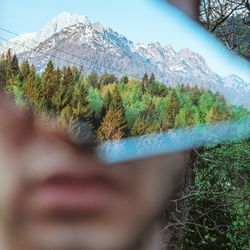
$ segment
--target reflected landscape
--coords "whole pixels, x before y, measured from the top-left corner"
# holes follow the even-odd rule
[[[0,139],[0,181],[1,185],[0,212],[0,248],[8,250],[72,250],[124,250],[179,249],[247,249],[248,244],[250,135],[250,98],[249,29],[249,1],[203,0],[187,7],[176,1],[173,6],[163,1],[137,1],[119,2],[111,0],[104,3],[98,1],[72,2],[69,6],[67,0],[57,3],[32,3],[26,0],[22,6],[16,1],[1,3],[4,18],[0,20]],[[185,13],[197,21],[198,6],[200,10],[200,25],[189,19]],[[8,17],[14,13],[17,19],[11,21]],[[24,13],[14,11],[17,5]],[[219,3],[221,8],[214,12]],[[18,23],[17,18],[26,20]],[[193,15],[189,12],[193,7]]]

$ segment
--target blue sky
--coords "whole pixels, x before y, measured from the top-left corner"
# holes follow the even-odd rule
[[[64,11],[70,12],[74,14],[85,15],[93,22],[100,21],[104,26],[113,28],[116,31],[124,35],[129,39],[135,42],[159,42],[163,45],[170,44],[177,50],[187,47],[203,56],[212,70],[224,76],[231,74],[235,74],[241,77],[248,82],[250,82],[250,65],[245,61],[234,56],[230,53],[222,46],[208,35],[207,32],[196,25],[174,8],[167,5],[160,0],[42,0],[38,1],[30,0],[1,0],[0,5],[0,27],[19,33],[33,32],[37,31],[55,16]],[[0,30],[0,36],[6,38],[12,38],[7,34]]]

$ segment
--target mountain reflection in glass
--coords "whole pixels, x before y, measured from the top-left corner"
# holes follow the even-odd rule
[[[1,40],[0,51],[3,55],[1,61],[11,61],[12,72],[8,75],[4,90],[13,97],[18,105],[30,109],[38,116],[46,119],[55,118],[57,126],[63,129],[79,141],[86,139],[98,144],[108,141],[119,140],[131,137],[167,132],[174,135],[176,128],[181,138],[182,128],[190,128],[198,126],[192,133],[203,131],[198,129],[210,124],[217,124],[224,121],[241,119],[249,115],[250,104],[249,100],[250,90],[249,63],[235,56],[228,51],[204,30],[175,9],[160,1],[147,1],[138,3],[144,11],[136,12],[138,19],[128,21],[114,17],[112,28],[107,25],[102,24],[106,19],[91,20],[88,16],[88,11],[79,15],[64,12],[55,17],[39,30],[33,33],[18,34],[11,30],[1,27]],[[206,144],[209,140],[209,135],[204,132],[207,139],[199,144]],[[133,23],[133,27],[126,27],[126,22]],[[249,131],[244,130],[244,137],[249,136]],[[133,17],[136,10],[130,9]],[[230,133],[226,138],[230,140]],[[187,134],[187,129],[182,132]],[[182,149],[188,149],[187,145]]]

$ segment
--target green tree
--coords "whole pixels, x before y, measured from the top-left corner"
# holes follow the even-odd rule
[[[125,112],[122,99],[118,89],[117,86],[116,86],[113,91],[112,94],[112,105],[116,108],[121,109],[125,116]]]
[[[98,137],[99,141],[109,140],[114,139],[120,139],[123,137],[127,136],[128,132],[128,127],[125,114],[125,110],[123,104],[123,102],[118,89],[116,85],[113,91],[110,100],[110,96],[107,92],[105,103],[104,105],[108,106],[108,110],[104,117],[98,130]],[[111,118],[112,114],[115,117]],[[119,125],[121,127],[118,129]],[[111,125],[113,122],[113,126]],[[111,99],[111,104],[110,102]],[[114,131],[117,130],[116,132]]]
[[[48,112],[52,111],[52,98],[55,93],[57,88],[60,83],[60,77],[61,77],[58,73],[54,68],[54,66],[51,60],[50,60],[47,65],[45,71],[42,73],[41,78],[41,90],[40,88],[41,94],[40,109],[41,109]]]
[[[19,77],[19,64],[17,56],[12,54],[10,49],[8,49],[6,53],[1,56],[1,71],[2,69],[1,76],[1,81],[2,83],[0,87],[4,89],[12,98],[15,98],[17,92],[19,93],[18,96],[21,96],[20,84]]]
[[[100,80],[101,85],[106,85],[111,84],[115,82],[119,82],[118,81],[117,77],[113,74],[110,74],[106,72],[102,74]]]
[[[120,83],[122,83],[127,84],[129,80],[128,76],[126,75],[125,75],[121,78]]]
[[[150,133],[157,132],[161,124],[160,123],[157,119],[158,117],[155,107],[155,106],[152,101],[150,101],[146,108],[140,112],[133,126],[131,131],[131,135],[136,136],[142,135]]]
[[[149,82],[148,75],[146,72],[143,76],[142,81],[143,86],[147,86]]]
[[[89,102],[87,97],[88,93],[86,86],[83,83],[79,82],[76,86],[73,96],[71,105],[73,114],[77,117],[79,121],[87,123],[91,128],[93,124],[93,114],[90,103]]]
[[[38,110],[37,110],[40,104],[41,98],[41,92],[42,94],[40,87],[40,78],[37,76],[35,67],[33,64],[30,68],[28,61],[27,62],[23,62],[23,64],[21,66],[21,74],[23,78],[22,90],[23,90],[25,101],[28,106],[30,106],[30,108],[37,111],[38,113]]]
[[[191,107],[183,107],[178,114],[175,119],[175,128],[182,128],[189,127],[195,125],[196,121],[193,113]]]
[[[189,91],[190,98],[191,102],[195,105],[198,105],[200,95],[200,91],[198,87],[197,86],[196,84],[195,87],[191,88]]]
[[[100,121],[102,120],[109,109],[110,105],[112,102],[112,97],[109,90],[108,90],[104,96],[103,101],[102,109],[100,113]]]
[[[19,64],[18,59],[16,55],[15,54],[12,58],[11,63],[11,76],[14,77],[18,75],[19,71]]]
[[[72,74],[73,78],[73,82],[77,82],[80,81],[81,77],[82,77],[83,73],[84,70],[82,66],[80,67],[72,66],[74,67],[70,67]]]
[[[169,98],[169,103],[167,107],[166,114],[166,128],[169,129],[173,129],[174,127],[175,119],[177,115],[179,112],[180,108],[180,104],[178,98],[178,97],[175,90],[173,90],[170,94],[168,98]]]
[[[98,140],[101,142],[108,140],[118,140],[124,137],[126,133],[127,128],[127,124],[123,114],[123,111],[116,106],[114,105],[110,105],[110,107],[103,120],[102,121],[97,133]]]
[[[6,84],[6,66],[5,59],[4,61],[2,57],[0,60],[0,91],[2,88],[3,90]]]
[[[93,71],[89,74],[88,79],[88,81],[89,85],[95,87],[95,88],[99,88],[100,87],[99,82],[99,78],[98,74],[94,71]]]
[[[73,115],[72,111],[72,107],[69,105],[68,105],[64,107],[60,113],[58,119],[58,123],[61,128],[68,129],[70,131],[72,126],[78,123],[78,117],[74,115]]]
[[[11,66],[13,56],[11,50],[12,49],[8,49],[5,56],[5,64],[6,78],[6,82],[8,82],[8,80],[12,77]]]
[[[249,249],[249,225],[250,221],[249,192],[250,187],[249,183],[250,141],[246,140],[228,144],[207,147],[200,151],[196,156],[194,164],[194,183],[188,195],[192,200],[188,215],[183,226],[184,231],[183,244],[183,249],[195,249],[199,250],[208,249],[220,249],[245,250]]]
[[[72,78],[69,79],[68,77],[63,77],[59,84],[58,85],[56,90],[52,98],[52,104],[53,108],[58,115],[66,106],[71,104],[72,96],[73,91],[74,87],[72,80]],[[59,71],[58,74],[60,73]]]
[[[85,85],[81,82],[78,82],[75,87],[75,88],[71,93],[72,96],[70,97],[71,101],[70,104],[65,103],[66,106],[63,108],[59,115],[59,117],[58,122],[60,126],[64,128],[68,128],[73,135],[77,138],[82,137],[82,128],[92,130],[94,121],[93,120],[93,112],[91,108],[91,106],[87,98],[88,92]]]
[[[154,84],[155,82],[155,77],[154,73],[151,73],[149,80],[149,84]]]
[[[212,107],[206,115],[206,123],[213,124],[211,123],[215,123],[221,121],[227,120],[229,117],[230,116],[229,111],[224,111],[224,112],[220,110],[220,109],[217,105],[216,107]]]
[[[30,66],[28,60],[24,60],[21,65],[20,68],[20,72],[22,75],[22,80],[26,79],[30,73]]]
[[[72,71],[71,67],[65,67],[63,70],[63,78],[62,80],[64,85],[68,86],[70,89],[71,85],[72,87],[74,83],[78,81],[77,79],[74,79],[73,71]],[[76,78],[78,78],[77,76]]]

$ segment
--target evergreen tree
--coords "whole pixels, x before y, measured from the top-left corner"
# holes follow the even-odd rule
[[[72,111],[72,107],[69,105],[68,105],[64,107],[60,113],[60,114],[58,118],[58,123],[60,127],[65,129],[69,129],[75,124],[77,124],[78,120],[78,118],[74,115],[73,115]]]
[[[216,102],[226,104],[226,102],[224,96],[223,96],[218,92],[216,92],[214,96],[214,97],[216,101]]]
[[[139,115],[135,121],[135,122],[132,128],[131,133],[133,136],[137,136],[146,134],[156,132],[158,131],[160,127],[157,120],[158,116],[156,110],[155,111],[155,106],[151,100],[150,102],[146,108],[142,111],[139,114]]]
[[[70,89],[70,86],[74,86],[72,85],[77,81],[74,78],[73,72],[71,68],[72,67],[67,67],[63,69],[63,84],[69,87]]]
[[[109,109],[110,105],[112,102],[112,95],[111,97],[110,91],[107,91],[105,95],[104,95],[102,108],[99,116],[99,122],[102,121],[102,120]]]
[[[125,116],[125,112],[122,99],[118,89],[117,86],[116,86],[113,91],[112,94],[112,105],[116,108],[121,109]]]
[[[4,59],[2,58],[1,57],[0,64],[0,90],[3,90],[6,84],[6,64]]]
[[[5,55],[3,55],[4,60],[4,64],[5,76],[6,85],[8,85],[9,80],[12,76],[11,66],[13,55],[12,57],[11,49],[8,49]]]
[[[117,86],[116,86],[112,93],[111,98],[109,94],[110,93],[107,93],[105,103],[108,107],[108,110],[103,119],[100,127],[98,130],[98,139],[101,141],[113,139],[120,139],[128,134],[128,129],[127,122],[125,116],[125,111],[121,97],[118,89]],[[111,119],[112,114],[114,117]],[[120,124],[120,128],[118,130],[118,128]],[[110,124],[114,123],[113,126]],[[110,101],[111,99],[111,103],[110,105]],[[117,130],[116,132],[114,131]]]
[[[19,64],[18,59],[16,55],[14,55],[11,60],[11,76],[14,77],[18,75],[19,71]]]
[[[126,113],[123,103],[122,99],[117,86],[116,86],[112,93],[112,100],[111,105],[113,105],[115,109],[117,109],[121,111],[124,119],[126,122]],[[127,121],[126,123],[125,136],[127,136],[129,132],[127,128]]]
[[[72,72],[70,68],[67,68],[63,70],[63,73],[59,70],[59,68],[56,72],[58,80],[58,83],[54,94],[52,98],[52,105],[55,112],[55,113],[59,114],[66,106],[71,104],[72,97],[75,83],[74,81]],[[63,74],[63,78],[62,76],[61,78],[62,75]]]
[[[110,83],[117,83],[118,82],[118,78],[113,74],[110,74],[109,78],[110,76],[110,81],[109,79]]]
[[[149,84],[154,84],[155,82],[155,77],[154,73],[151,73],[149,81]]]
[[[149,74],[145,73],[142,79],[142,82],[143,86],[147,86],[149,82],[148,75]]]
[[[127,124],[122,111],[121,109],[114,105],[110,105],[110,107],[103,120],[101,123],[101,125],[98,130],[97,135],[99,141],[101,142],[109,140],[117,140],[122,138],[125,136],[127,128]]]
[[[33,77],[31,78],[35,79],[37,75],[35,66],[34,65],[33,63],[30,68],[28,76]]]
[[[99,82],[99,78],[98,74],[94,71],[92,71],[88,77],[88,81],[89,85],[95,87],[93,88],[98,88],[100,87]]]
[[[106,85],[114,83],[114,82],[118,82],[117,78],[114,74],[110,74],[106,72],[102,74],[100,80],[101,85]]]
[[[10,48],[9,48],[6,53],[5,57],[8,64],[11,65],[12,58],[13,56]]]
[[[195,105],[197,106],[199,101],[200,93],[200,91],[198,87],[197,86],[196,84],[195,87],[191,88],[189,93],[191,102]]]
[[[10,49],[8,49],[6,53],[1,56],[1,74],[0,78],[1,82],[1,86],[0,87],[4,89],[10,96],[15,98],[15,93],[13,92],[18,92],[18,96],[22,95],[20,90],[18,89],[21,83],[20,84],[19,77],[19,64],[17,56],[12,54]]]
[[[140,91],[142,95],[145,94],[145,90],[146,92],[144,84],[142,83],[140,83]]]
[[[91,128],[93,125],[93,114],[90,103],[89,102],[87,98],[88,92],[86,87],[83,83],[79,82],[76,86],[72,100],[72,105],[71,103],[72,109],[72,114],[78,118],[78,121],[87,123]]]
[[[53,73],[54,69],[54,65],[52,61],[50,59],[46,66],[45,73],[44,71],[44,76],[48,78],[50,75],[51,74]]]
[[[52,98],[58,86],[59,83],[60,85],[60,77],[58,73],[54,68],[54,66],[51,60],[50,60],[47,65],[45,71],[42,73],[41,78],[41,100],[40,104],[41,106],[40,108],[48,112],[48,111],[52,111]]]
[[[23,82],[24,80],[22,87],[24,93],[24,97],[27,104],[28,106],[29,104],[31,108],[35,109],[39,105],[41,97],[41,92],[39,84],[39,81],[36,74],[35,66],[33,64],[30,68],[28,61],[24,61],[21,66],[21,74],[23,78]]]
[[[22,80],[26,79],[30,73],[30,66],[28,60],[24,60],[21,65],[20,67],[20,71],[22,75],[23,79]]]
[[[212,107],[206,115],[206,119],[205,117],[206,123],[210,124],[226,120],[230,117],[229,111],[224,111],[223,113],[217,105],[216,107]]]
[[[195,121],[194,114],[192,112],[191,107],[183,107],[180,111],[178,115],[176,116],[175,121],[175,128],[182,128],[189,127],[195,125]]]
[[[177,115],[180,109],[180,105],[176,91],[172,91],[172,93],[170,93],[169,99],[169,103],[167,107],[166,116],[167,114],[166,123],[166,128],[168,129],[172,129],[174,128],[175,118]]]
[[[70,100],[72,96],[70,92],[71,90],[72,92],[72,88],[67,89],[67,85],[65,85],[61,83],[58,87],[55,93],[52,98],[52,102],[53,108],[54,109],[56,114],[58,114],[63,110],[65,106],[70,105]]]
[[[72,66],[74,67],[69,67],[72,73],[73,82],[76,82],[80,81],[81,77],[83,74],[83,69],[82,67],[78,68],[80,67]]]
[[[148,125],[149,121],[145,118],[147,117],[141,113],[140,113],[136,120],[135,121],[135,122],[131,130],[131,135],[134,136],[138,136],[142,135],[147,134],[148,129],[149,127],[149,123]]]
[[[89,124],[81,120],[79,120],[79,115],[76,113],[72,112],[72,108],[70,105],[66,105],[68,106],[64,107],[58,118],[58,122],[59,126],[69,132],[71,136],[73,136],[75,140],[75,142],[79,143],[86,142],[94,142],[95,138],[92,131],[92,127],[89,126]]]
[[[110,80],[110,75],[106,72],[102,74],[100,78],[100,81],[101,85],[107,85],[111,83]]]
[[[87,94],[88,94],[86,87],[82,82],[78,82],[76,86],[74,91],[70,94],[72,95],[70,104],[65,103],[64,105],[66,105],[62,110],[60,113],[58,121],[59,125],[64,128],[69,128],[70,132],[77,138],[82,137],[83,127],[85,132],[87,127],[89,129],[87,130],[92,130],[93,126],[93,113],[89,102],[87,98]],[[60,94],[58,94],[58,103],[60,104]],[[62,106],[64,104],[62,103],[61,103]],[[62,88],[64,87],[61,87],[58,89]],[[63,89],[62,92],[60,93],[63,93]],[[65,94],[68,95],[68,93]]]
[[[126,84],[128,83],[129,79],[127,75],[125,75],[121,78],[120,82]]]

